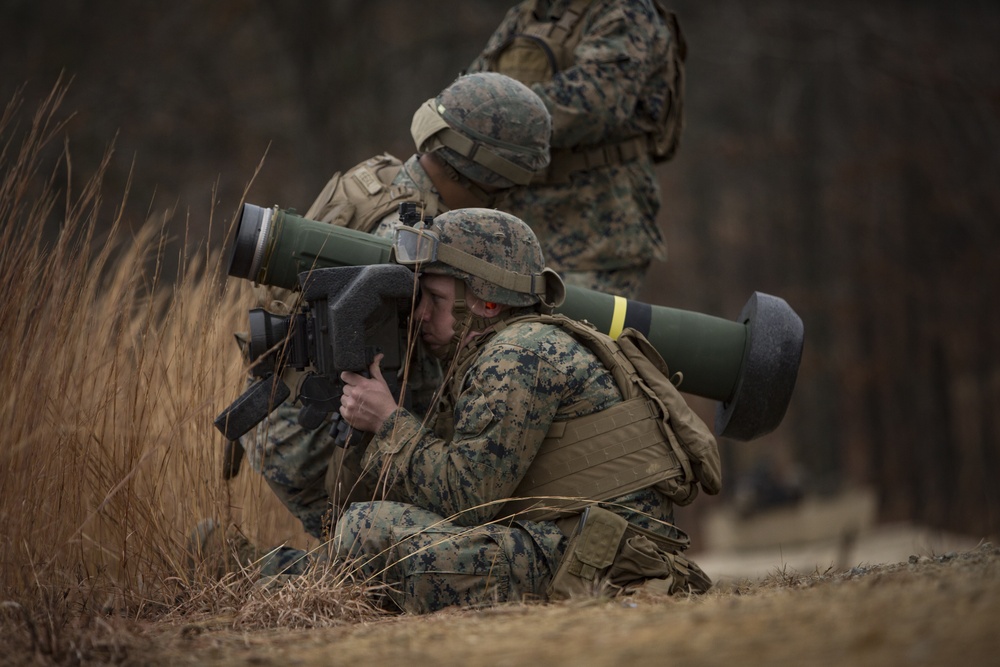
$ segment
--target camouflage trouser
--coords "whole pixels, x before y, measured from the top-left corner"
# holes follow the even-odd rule
[[[325,477],[335,445],[327,423],[312,431],[304,429],[297,421],[298,408],[287,404],[282,404],[258,427],[253,436],[245,436],[242,440],[247,459],[253,469],[264,477],[272,491],[291,513],[300,520],[305,530],[318,539],[322,539],[326,517],[330,509],[330,499],[325,488]]]
[[[598,291],[608,294],[634,300],[639,299],[649,264],[613,270],[570,271],[561,271],[560,275],[566,284]]]
[[[262,475],[275,495],[292,514],[300,520],[306,532],[319,539],[323,539],[331,504],[331,499],[325,486],[327,472],[336,448],[335,440],[330,434],[331,420],[327,420],[315,430],[307,430],[298,424],[299,406],[286,402],[277,407],[254,431],[241,438],[247,460],[254,471]],[[416,348],[416,360],[407,381],[412,410],[421,415],[428,410],[438,387],[442,381],[442,373],[439,362],[422,346]]]
[[[455,605],[474,606],[543,596],[553,574],[528,533],[516,526],[490,525],[466,527],[451,523],[436,514],[408,504],[385,501],[352,504],[338,522],[334,539],[335,556],[353,561],[367,581],[387,584],[387,596],[400,608],[411,613],[424,613]]]

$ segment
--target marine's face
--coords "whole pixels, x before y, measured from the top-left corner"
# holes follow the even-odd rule
[[[454,332],[455,319],[453,312],[456,279],[450,276],[430,274],[421,274],[420,279],[421,295],[416,314],[421,328],[421,336],[425,344],[433,351],[438,351],[444,348],[451,342]]]

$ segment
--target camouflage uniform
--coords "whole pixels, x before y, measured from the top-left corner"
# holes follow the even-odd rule
[[[559,278],[545,269],[540,248],[529,227],[513,216],[489,209],[468,209],[439,215],[431,225],[397,229],[395,259],[421,272],[456,277],[452,330],[462,346],[434,346],[448,371],[430,418],[422,419],[406,408],[396,407],[365,444],[349,447],[331,461],[324,494],[341,508],[330,545],[332,558],[354,565],[369,583],[384,583],[384,595],[401,609],[418,614],[453,606],[471,606],[543,598],[572,552],[570,535],[581,522],[578,508],[609,496],[582,495],[582,503],[539,515],[525,515],[510,509],[530,471],[539,472],[536,458],[560,423],[568,425],[592,414],[608,415],[625,402],[619,384],[595,352],[555,319],[538,318],[539,303],[558,302],[562,287]],[[668,540],[679,535],[672,524],[673,503],[661,486],[649,484],[597,504],[617,522]],[[512,305],[491,316],[476,312],[466,297],[469,291],[481,301]],[[274,561],[301,573],[307,555],[286,549]],[[622,456],[614,437],[601,443],[611,460]],[[298,476],[302,462],[277,459],[275,465],[295,468],[288,473]],[[316,479],[310,481],[318,499],[324,495]],[[662,577],[642,569],[638,577]],[[673,561],[662,556],[665,574]],[[465,331],[483,331],[467,341]],[[647,556],[660,564],[662,553]],[[431,247],[424,260],[415,256]],[[405,235],[415,242],[409,246],[402,242]]]
[[[526,81],[543,100],[553,117],[553,166],[561,150],[599,148],[652,133],[672,102],[669,87],[661,69],[672,34],[651,0],[597,0],[588,7],[582,19],[582,36],[572,54],[573,62],[546,81],[531,82],[515,72],[497,67],[496,54],[514,35],[523,32],[533,8],[539,17],[563,16],[572,0],[529,0],[511,9],[489,40],[482,54],[471,64],[469,71],[497,70]],[[649,154],[640,150],[633,160],[572,172],[564,179],[536,184],[509,194],[503,207],[528,222],[540,240],[550,267],[558,271],[567,283],[637,299],[643,278],[652,259],[666,260],[666,245],[656,222],[661,203],[658,183]]]
[[[546,271],[539,244],[529,228],[515,217],[484,208],[441,214],[428,229],[440,245],[474,258],[471,265],[460,257],[442,260],[415,265],[420,272],[456,277],[456,299],[452,309],[456,340],[464,340],[466,327],[485,332],[446,353],[442,363],[450,369],[432,418],[426,421],[399,407],[379,426],[358,465],[366,488],[377,489],[376,500],[352,503],[337,523],[333,544],[337,558],[353,561],[368,578],[386,583],[387,594],[402,609],[412,612],[431,611],[454,605],[469,606],[544,597],[567,548],[567,534],[579,521],[579,513],[569,512],[556,520],[532,520],[504,509],[526,476],[553,425],[607,410],[624,400],[613,376],[593,351],[557,324],[517,318],[537,312],[540,300],[554,300],[562,285]],[[667,537],[674,535],[672,501],[651,485],[600,504],[633,525]],[[474,314],[465,298],[470,290],[479,300],[513,306],[492,317]],[[397,239],[396,260],[405,262]]]
[[[300,521],[307,532],[317,538],[323,538],[324,520],[330,512],[330,499],[324,487],[328,466],[336,444],[330,433],[331,420],[327,419],[322,426],[315,429],[306,429],[298,423],[299,406],[289,403],[282,403],[257,428],[253,437],[244,437],[241,441],[251,468],[264,477],[271,490],[287,509]],[[442,203],[437,203],[437,192],[415,154],[406,161],[393,181],[394,186],[412,189],[421,194],[429,206],[437,206],[439,210],[447,210]],[[291,313],[295,292],[261,287],[259,291],[260,306],[277,313]],[[384,238],[391,237],[399,215],[394,213],[383,218],[371,233]],[[432,369],[424,373],[432,377],[436,374]]]
[[[405,611],[426,612],[453,605],[474,605],[542,597],[566,547],[566,537],[554,521],[495,520],[503,504],[521,480],[552,423],[595,412],[622,400],[614,381],[592,352],[558,327],[536,323],[515,324],[474,341],[470,365],[454,381],[460,384],[456,399],[443,401],[433,430],[405,409],[398,409],[381,427],[365,452],[365,470],[388,501],[353,504],[337,524],[335,542],[339,556],[357,560],[366,575],[389,582],[393,600]],[[607,503],[605,507],[636,524],[666,535],[672,518],[672,503],[656,489],[648,488]]]
[[[413,132],[418,152],[434,152],[451,171],[450,177],[477,194],[479,185],[505,190],[529,181],[532,174],[548,165],[548,143],[551,129],[549,115],[540,99],[520,82],[496,73],[481,73],[459,78],[415,113]],[[240,439],[252,469],[263,475],[272,491],[312,536],[323,538],[325,516],[330,512],[330,499],[323,484],[336,443],[329,433],[330,419],[312,431],[298,424],[299,407],[290,402],[278,406],[253,434]],[[429,175],[420,163],[418,153],[401,165],[388,190],[404,192],[417,199],[422,210],[443,211],[448,210]],[[419,372],[410,373],[409,388],[419,401],[439,385],[440,369],[425,355],[418,355]],[[256,305],[279,314],[289,314],[294,308],[295,292],[269,287],[259,287]],[[359,226],[363,231],[390,238],[399,216],[395,211]],[[335,211],[342,207],[354,212],[354,202],[326,201],[323,193],[309,211]],[[336,217],[336,224],[358,228],[350,214]],[[462,141],[471,139],[469,147]]]

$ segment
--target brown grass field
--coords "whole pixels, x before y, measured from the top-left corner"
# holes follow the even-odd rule
[[[163,236],[163,212],[133,233],[120,218],[118,202],[102,199],[100,170],[78,191],[69,191],[72,162],[63,142],[59,89],[32,115],[15,99],[0,116],[0,342],[2,465],[0,469],[0,664],[129,665],[329,664],[598,665],[641,664],[1000,664],[1000,550],[988,544],[956,554],[925,554],[902,563],[872,564],[805,575],[777,569],[766,578],[724,581],[702,598],[681,599],[646,596],[545,605],[522,604],[411,617],[382,613],[368,600],[366,585],[329,570],[270,589],[255,584],[253,571],[237,572],[219,581],[187,563],[186,537],[199,518],[215,515],[238,525],[257,544],[310,544],[256,476],[246,471],[230,484],[221,480],[222,438],[212,426],[212,418],[240,392],[244,370],[231,338],[245,317],[243,286],[223,279],[218,251]],[[160,276],[158,260],[179,245],[178,276]]]
[[[997,626],[1000,619],[1000,549],[985,544],[977,550],[948,556],[914,558],[917,562],[854,568],[850,571],[802,576],[776,572],[761,581],[730,582],[697,599],[642,596],[606,601],[589,600],[547,605],[514,605],[479,611],[445,611],[425,617],[395,617],[311,630],[240,632],[225,618],[203,624],[180,623],[145,636],[146,649],[139,658],[154,664],[236,665],[324,664],[514,666],[527,664],[600,666],[681,664],[822,665],[992,665],[998,662]]]

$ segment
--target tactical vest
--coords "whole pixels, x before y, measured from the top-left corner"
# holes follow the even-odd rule
[[[721,464],[716,440],[704,422],[691,410],[669,378],[668,367],[654,347],[635,329],[625,329],[616,341],[587,324],[558,315],[530,314],[501,323],[500,327],[533,321],[560,327],[592,351],[612,374],[624,400],[604,410],[570,420],[553,422],[522,480],[498,516],[538,520],[557,519],[598,501],[606,501],[652,486],[680,505],[686,505],[696,498],[699,483],[708,494],[717,494],[721,488]],[[465,374],[478,354],[471,354],[457,366],[448,406],[455,406]]]
[[[417,203],[425,215],[435,216],[444,208],[435,195],[422,193],[411,187],[392,184],[402,168],[402,162],[389,154],[382,154],[357,165],[343,173],[335,173],[305,214],[304,218],[367,232],[372,232],[381,220],[398,209],[400,203],[409,202]]]
[[[627,163],[647,153],[657,163],[670,160],[676,153],[683,127],[683,117],[686,46],[676,15],[665,8],[660,0],[652,0],[656,10],[663,19],[671,35],[664,61],[652,76],[667,80],[670,98],[668,108],[655,132],[604,144],[551,149],[551,162],[547,171],[536,177],[533,182],[566,182],[572,172]],[[529,86],[550,80],[559,72],[574,64],[574,51],[582,39],[584,19],[593,0],[573,0],[563,13],[551,20],[538,16],[536,2],[521,3],[517,25],[523,26],[522,30],[484,55],[490,69],[510,76]]]
[[[382,154],[365,161],[344,172],[335,173],[309,208],[304,218],[367,232],[373,232],[381,220],[398,210],[400,202],[414,202],[425,215],[435,215],[446,208],[434,193],[423,193],[413,187],[392,184],[404,166],[400,160],[389,154]],[[297,309],[300,303],[300,293],[289,289],[263,285],[254,285],[252,298],[254,305],[279,315],[289,315]],[[307,373],[286,367],[282,373],[282,379],[292,390],[293,396],[297,396],[300,383]]]
[[[434,215],[446,209],[434,193],[421,193],[417,188],[392,184],[404,165],[400,160],[389,154],[382,154],[365,161],[344,172],[335,173],[309,208],[304,218],[358,230],[366,233],[374,231],[381,220],[398,210],[399,204],[414,201],[425,215]],[[296,308],[297,293],[287,289],[268,286],[255,286],[254,291],[255,306],[264,308],[275,314],[288,315]]]

